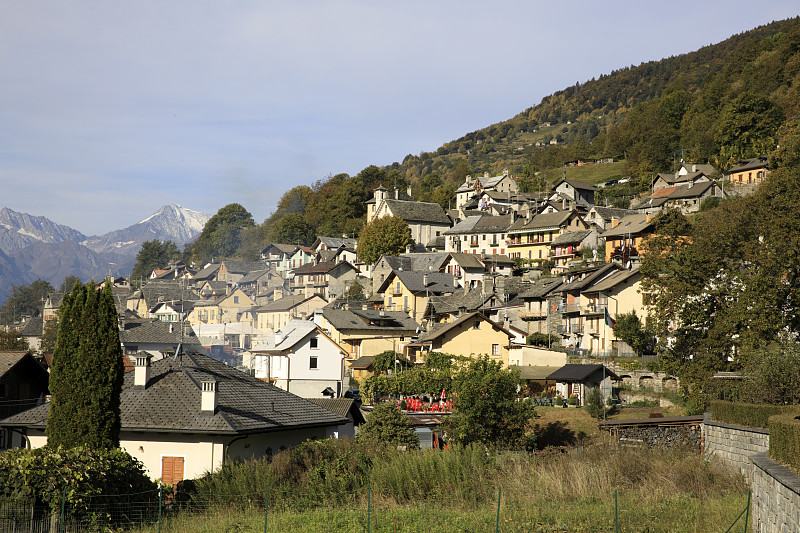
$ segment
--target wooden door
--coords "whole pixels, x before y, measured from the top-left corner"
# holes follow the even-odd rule
[[[162,476],[161,474],[162,483],[166,485],[174,485],[183,480],[184,472],[184,457],[164,456],[162,459]]]

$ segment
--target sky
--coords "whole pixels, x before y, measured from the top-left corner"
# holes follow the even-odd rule
[[[147,0],[132,2],[98,0],[0,1],[0,207],[47,218],[92,236],[133,225],[169,203],[212,214],[231,202],[241,203],[259,224],[271,214],[284,191],[342,172],[354,175],[371,164],[384,165],[436,148],[469,132],[509,119],[551,93],[624,67],[692,51],[763,24],[800,15],[796,0],[759,2],[732,0],[654,2],[632,1],[403,1]]]

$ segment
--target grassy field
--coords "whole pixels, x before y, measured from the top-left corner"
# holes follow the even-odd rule
[[[356,485],[349,485],[348,464],[358,450],[356,443],[332,442],[301,472],[291,469],[285,461],[245,463],[200,483],[197,495],[189,507],[177,513],[165,513],[160,532],[246,531],[288,531],[311,532],[335,530],[368,531],[384,532],[441,531],[569,532],[610,531],[663,533],[672,532],[725,531],[743,510],[747,500],[747,486],[739,474],[706,461],[694,451],[666,450],[599,445],[574,447],[568,452],[535,457],[525,453],[488,454],[479,447],[448,451],[380,452],[371,455],[369,472]],[[566,421],[576,429],[581,421],[579,409],[563,409],[571,417]],[[148,533],[159,531],[158,524],[137,531]],[[266,488],[270,486],[269,513],[265,510]],[[341,486],[351,486],[347,491],[336,491]],[[282,472],[293,477],[281,480]]]

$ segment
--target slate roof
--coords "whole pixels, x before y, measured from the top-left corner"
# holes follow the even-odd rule
[[[444,263],[448,256],[448,252],[430,252],[426,253],[400,254],[401,261],[398,265],[405,270],[426,271],[424,272],[438,271]],[[391,267],[396,270],[399,268],[393,265]]]
[[[609,291],[618,285],[627,281],[630,279],[639,275],[639,271],[638,266],[630,270],[624,269],[613,273],[587,289],[592,292]]]
[[[195,292],[188,288],[183,286],[182,282],[174,280],[170,281],[165,281],[155,280],[143,285],[138,292],[144,299],[149,309],[160,301],[180,301],[181,299],[188,300],[198,300],[201,298]]]
[[[567,364],[550,374],[546,379],[562,382],[582,382],[599,383],[602,379],[604,366],[601,364]],[[606,377],[610,377],[615,380],[619,379],[617,375],[606,367],[604,373]]]
[[[218,271],[221,265],[218,263],[211,263],[203,268],[194,275],[193,279],[197,281],[207,280],[214,276]]]
[[[565,210],[552,213],[544,213],[536,215],[529,221],[523,218],[516,221],[508,228],[508,233],[522,232],[540,229],[561,227],[576,211],[570,210]]]
[[[431,341],[440,337],[446,333],[460,327],[462,324],[470,322],[475,319],[481,319],[491,324],[494,328],[503,331],[513,338],[513,334],[506,329],[492,321],[482,314],[478,312],[473,312],[464,315],[446,324],[438,324],[431,330],[420,335],[418,339],[419,342],[424,342]]]
[[[313,275],[326,274],[328,273],[338,266],[347,262],[340,263],[330,262],[322,262],[317,264],[308,263],[300,266],[291,271],[296,275]],[[355,268],[351,264],[351,268]]]
[[[393,273],[411,293],[417,293],[440,294],[456,292],[458,289],[452,274],[437,271],[433,272],[409,271],[397,271]],[[385,288],[389,286],[391,276],[388,276],[377,292],[385,292]],[[424,282],[426,275],[428,282],[426,286]]]
[[[768,162],[768,158],[764,156],[758,156],[758,157],[749,159],[745,159],[739,160],[739,162],[728,170],[728,174],[731,174],[744,171],[763,168],[767,166]]]
[[[27,355],[28,351],[0,351],[0,377],[4,376],[9,371],[23,359]]]
[[[362,369],[366,370],[372,365],[374,360],[374,356],[362,356],[349,363],[350,369]]]
[[[350,398],[309,398],[310,401],[343,417],[347,417],[349,414],[353,414],[355,426],[365,422],[365,418],[361,412],[360,407],[360,402]]]
[[[430,304],[437,314],[455,313],[462,309],[469,311],[473,311],[488,306],[493,298],[494,294],[484,294],[481,287],[475,287],[465,292],[460,291],[448,296],[433,296],[429,298]]]
[[[357,242],[356,239],[350,238],[345,238],[327,237],[319,236],[316,240],[325,245],[328,249],[336,249],[343,245],[350,248],[354,248]],[[317,242],[316,242],[312,246],[314,249]]]
[[[590,234],[592,230],[580,230],[578,231],[566,232],[560,235],[555,239],[551,242],[551,246],[555,246],[567,244],[572,243],[580,243]]]
[[[186,354],[176,359],[169,357],[153,362],[147,387],[143,389],[134,387],[134,372],[126,372],[121,396],[121,425],[123,431],[147,432],[220,434],[224,435],[253,434],[292,429],[332,426],[348,423],[347,419],[308,400],[298,397],[206,356]],[[49,403],[3,420],[3,426],[45,428]],[[201,413],[201,383],[206,380],[217,380],[218,409],[212,414]]]
[[[420,222],[434,224],[441,224],[450,226],[451,222],[441,206],[437,203],[395,200],[384,200],[392,214],[408,222]]]
[[[465,268],[484,269],[484,265],[478,258],[475,254],[471,254],[455,252],[452,252],[449,254],[452,258],[460,267]]]
[[[265,342],[259,345],[258,351],[270,351],[279,352],[291,349],[313,332],[319,328],[315,322],[306,320],[294,319],[290,321]],[[281,337],[280,342],[275,343],[279,335]]]
[[[343,309],[326,308],[322,309],[322,316],[338,331],[357,330],[394,330],[400,332],[415,332],[419,325],[403,311],[384,311],[382,316],[380,311],[355,311]]]
[[[269,274],[271,270],[267,269],[263,269],[261,270],[251,271],[240,279],[238,282],[240,285],[250,283],[256,282],[261,277]]]
[[[301,304],[306,301],[316,297],[322,298],[325,303],[328,303],[325,299],[318,295],[306,296],[302,294],[294,294],[272,301],[260,306],[255,309],[256,312],[274,312],[287,311]]]
[[[42,336],[43,332],[43,317],[32,317],[26,321],[22,327],[18,332],[20,336],[27,337],[35,337]]]
[[[578,290],[584,290],[597,280],[602,278],[615,270],[619,270],[621,267],[613,263],[608,263],[598,267],[592,267],[585,269],[587,272],[585,276],[578,278],[571,282],[562,284],[558,289],[563,292]]]
[[[507,176],[503,175],[500,176],[492,177],[486,177],[482,176],[477,178],[471,178],[461,185],[455,192],[466,192],[474,189],[477,180],[479,182],[481,187],[485,189],[493,187],[497,185],[501,180]]]
[[[616,227],[607,229],[600,235],[604,238],[630,235],[638,235],[654,229],[653,221],[648,221],[648,215],[644,214],[635,214],[629,215],[622,219]]]
[[[522,298],[543,298],[556,289],[562,284],[561,278],[545,278],[536,281],[531,288],[519,295]]]
[[[483,216],[468,216],[456,224],[451,228],[443,232],[445,235],[464,234],[472,233],[475,226],[480,221]]]
[[[551,190],[555,190],[561,183],[566,183],[573,187],[574,189],[592,191],[596,191],[598,187],[586,183],[573,180],[563,179],[557,183]]]
[[[605,221],[609,221],[613,218],[621,219],[630,214],[635,214],[635,212],[631,210],[626,209],[609,207],[599,206],[595,205],[593,208],[598,215]]]
[[[191,327],[186,327],[181,338],[181,330],[180,323],[167,322],[153,319],[147,319],[143,320],[126,320],[123,325],[123,329],[119,332],[120,342],[127,344],[140,344],[144,343],[165,344],[173,344],[177,346],[181,341],[184,346],[191,345],[199,345],[200,343]],[[171,325],[172,331],[169,330]]]

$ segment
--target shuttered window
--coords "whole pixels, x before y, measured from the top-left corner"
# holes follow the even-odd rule
[[[161,474],[162,483],[166,485],[173,485],[183,480],[184,470],[184,457],[163,456],[162,459],[162,476]]]

